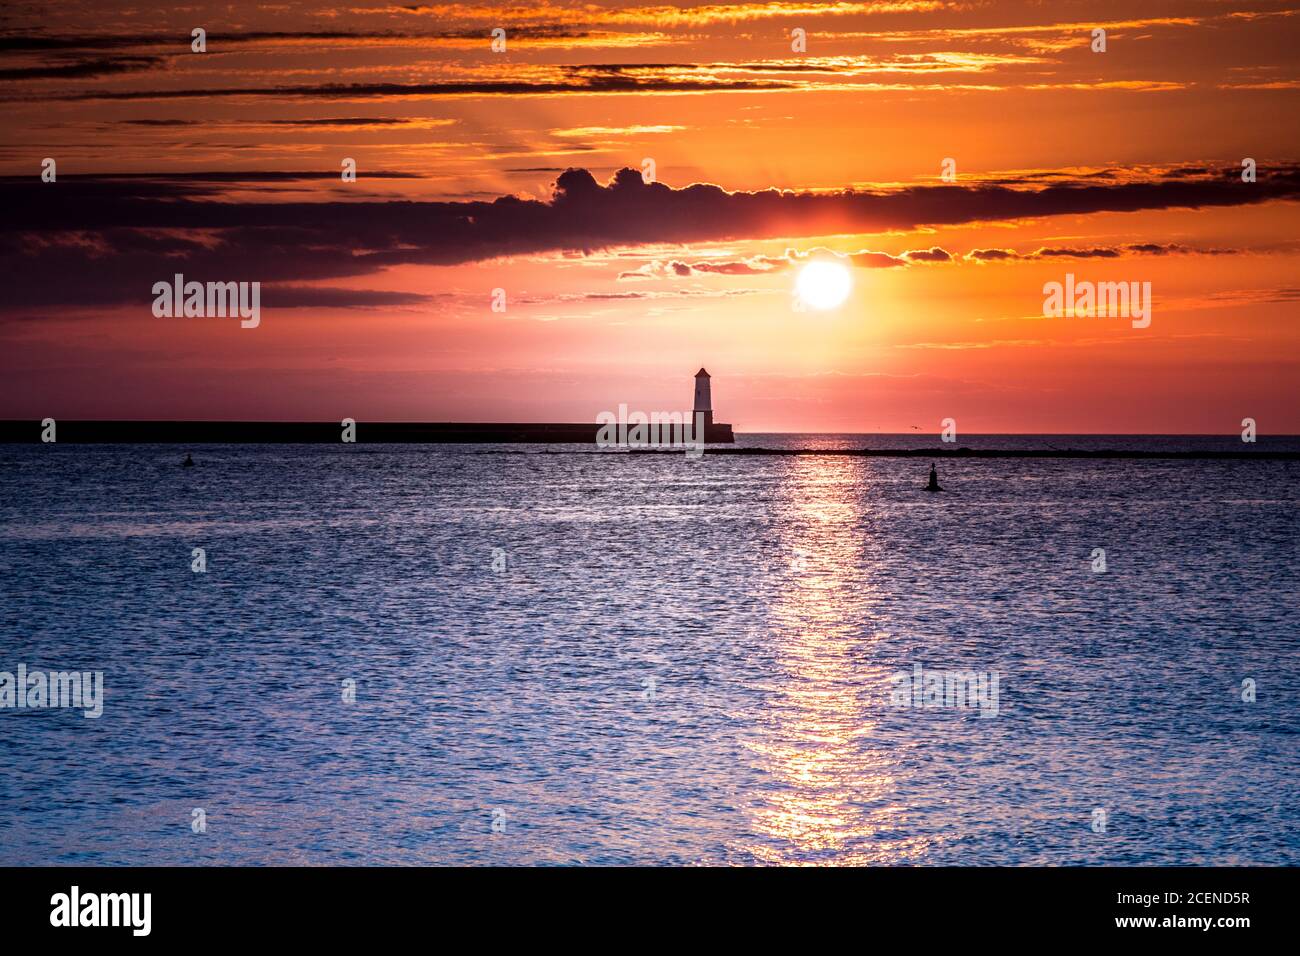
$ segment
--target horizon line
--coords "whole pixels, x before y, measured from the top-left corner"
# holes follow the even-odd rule
[[[183,419],[125,418],[99,419],[45,416],[59,424],[64,423],[82,425],[156,424],[171,425],[333,426],[343,421],[331,419],[251,419],[193,418]],[[1230,429],[1223,432],[1181,431],[1158,432],[1138,431],[963,431],[961,436],[969,437],[1240,437],[1240,429]],[[591,426],[600,424],[598,420],[585,421],[548,422],[542,421],[370,419],[354,418],[355,423],[390,426],[421,426],[444,425],[467,426],[546,426],[550,425]],[[731,424],[735,435],[802,435],[839,436],[852,435],[911,436],[940,435],[942,428],[932,432],[916,430],[902,431],[874,430],[764,430],[744,431]],[[29,425],[39,428],[45,419],[23,418],[0,418],[0,427],[13,427]],[[1269,433],[1257,432],[1259,438],[1300,438],[1300,432]]]

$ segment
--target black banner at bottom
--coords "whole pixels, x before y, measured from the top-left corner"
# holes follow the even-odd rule
[[[0,870],[0,919],[6,944],[33,937],[68,937],[78,944],[100,940],[220,943],[249,941],[342,943],[456,938],[444,934],[470,932],[495,942],[594,939],[612,945],[683,942],[682,933],[723,938],[731,945],[743,939],[850,929],[860,939],[888,939],[901,928],[962,943],[1027,934],[1037,938],[1177,940],[1180,946],[1191,937],[1230,945],[1262,930],[1271,938],[1287,931],[1282,909],[1294,873],[1285,869],[1238,868],[1086,869],[965,868],[824,869],[708,869],[138,868],[12,868]]]

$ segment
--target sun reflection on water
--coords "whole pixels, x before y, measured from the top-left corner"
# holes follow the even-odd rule
[[[771,602],[770,635],[776,646],[777,680],[765,690],[765,712],[755,719],[760,735],[743,743],[768,781],[748,808],[753,839],[742,849],[760,861],[781,864],[897,863],[910,861],[923,853],[925,840],[904,834],[905,808],[896,795],[892,755],[876,734],[887,666],[872,659],[876,640],[871,614],[873,593],[871,558],[864,544],[864,510],[870,507],[870,477],[867,463],[850,459],[806,458],[792,460],[782,487],[789,519],[779,522],[782,549],[796,556]]]

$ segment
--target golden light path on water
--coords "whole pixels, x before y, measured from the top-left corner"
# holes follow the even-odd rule
[[[766,713],[760,716],[762,735],[742,742],[772,783],[749,807],[750,824],[758,839],[744,849],[761,861],[776,864],[880,864],[908,862],[924,854],[927,840],[906,834],[905,807],[895,794],[894,757],[876,734],[887,681],[887,668],[870,657],[876,634],[870,616],[872,569],[863,531],[863,509],[870,507],[870,482],[865,461],[812,457],[792,460],[783,488],[789,520],[780,521],[783,548],[796,564],[771,604],[771,638],[777,645],[777,661],[784,674],[778,686],[768,688]]]

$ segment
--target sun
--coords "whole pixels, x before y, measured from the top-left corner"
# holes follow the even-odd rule
[[[795,287],[796,299],[806,307],[818,310],[826,310],[836,308],[846,300],[851,290],[852,282],[849,269],[839,263],[823,260],[815,260],[804,266],[797,276]]]

